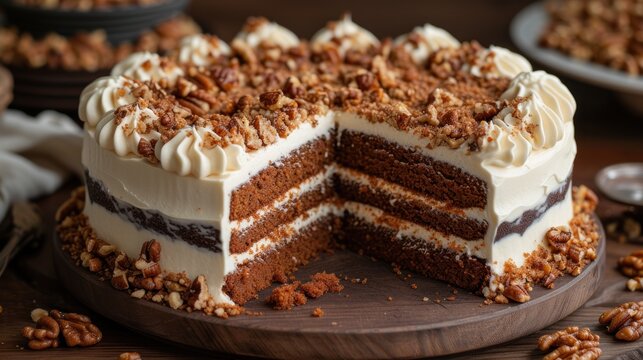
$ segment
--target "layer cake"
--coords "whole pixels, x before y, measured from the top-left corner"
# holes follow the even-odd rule
[[[576,104],[570,92],[555,76],[533,69],[524,57],[499,47],[485,48],[475,42],[460,43],[444,30],[426,24],[394,40],[381,40],[345,17],[321,30],[308,42],[286,29],[264,19],[251,19],[229,46],[215,36],[199,35],[186,38],[170,57],[138,52],[114,67],[111,76],[96,80],[82,93],[79,114],[86,126],[82,158],[86,171],[86,196],[82,215],[95,236],[135,259],[142,246],[154,238],[163,250],[158,263],[168,272],[184,272],[190,279],[202,275],[214,303],[243,304],[274,281],[287,281],[287,275],[338,240],[349,248],[492,298],[514,284],[526,293],[508,298],[523,302],[531,283],[544,279],[531,274],[535,264],[550,261],[556,252],[547,238],[554,230],[590,249],[597,239],[569,228],[574,216],[571,177],[576,150],[573,121]],[[586,251],[574,260],[579,269],[596,255]],[[559,276],[562,269],[549,269],[546,275]]]

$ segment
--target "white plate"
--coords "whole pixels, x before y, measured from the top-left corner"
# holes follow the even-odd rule
[[[518,48],[527,56],[561,73],[581,81],[612,90],[616,91],[629,98],[624,100],[631,105],[635,105],[638,109],[643,112],[643,76],[631,76],[624,72],[601,65],[575,59],[563,53],[550,49],[539,47],[538,41],[549,21],[549,17],[541,1],[530,5],[517,14],[512,21],[510,30],[512,39]]]

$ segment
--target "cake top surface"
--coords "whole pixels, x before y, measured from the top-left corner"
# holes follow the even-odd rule
[[[571,123],[575,107],[574,99],[564,85],[555,77],[541,71],[532,72],[530,63],[521,56],[499,47],[485,48],[475,42],[459,42],[445,31],[427,24],[394,40],[380,40],[346,16],[322,28],[308,43],[281,26],[262,18],[251,18],[230,45],[212,35],[196,35],[183,39],[179,47],[167,57],[146,53],[133,54],[113,68],[112,76],[98,79],[82,92],[79,110],[80,117],[102,146],[115,151],[120,156],[139,156],[163,166],[164,155],[185,147],[193,148],[200,156],[229,159],[225,165],[199,173],[199,177],[238,169],[242,153],[251,153],[286,138],[305,122],[314,126],[321,116],[331,111],[352,113],[376,123],[387,123],[393,128],[427,140],[429,147],[447,147],[475,154],[491,166],[520,166],[533,151],[550,148],[563,138],[565,124]]]

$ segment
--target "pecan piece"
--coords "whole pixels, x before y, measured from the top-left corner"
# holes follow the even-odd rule
[[[227,92],[233,89],[237,85],[238,81],[238,77],[235,69],[229,68],[220,67],[216,67],[212,69],[212,75],[218,87],[222,89]]]
[[[503,292],[503,295],[507,298],[520,303],[525,302],[530,300],[530,296],[528,291],[524,287],[520,285],[508,285]]]
[[[33,350],[41,350],[58,347],[58,338],[60,331],[60,327],[56,320],[50,316],[44,315],[39,318],[36,323],[36,327],[26,326],[22,329],[21,335],[29,340],[28,343],[28,347]]]
[[[50,314],[52,318],[56,320],[60,326],[60,330],[65,340],[66,345],[70,347],[80,346],[85,347],[94,345],[101,341],[102,337],[102,333],[97,326],[95,326],[87,316],[74,313],[64,313],[57,310],[51,310]]]
[[[210,297],[209,294],[208,287],[205,281],[205,277],[203,275],[199,275],[194,281],[191,286],[187,294],[187,302],[189,306],[196,310],[205,309],[208,301]]]
[[[617,339],[625,341],[635,341],[643,336],[643,301],[637,302],[628,302],[606,311],[599,316],[599,323],[607,326],[607,332],[614,334]]]
[[[638,277],[643,277],[643,250],[637,250],[626,256],[619,259],[618,264],[619,270],[625,275],[631,278]]]
[[[599,347],[600,337],[592,332],[587,328],[580,329],[574,326],[555,332],[556,333],[541,336],[538,341],[538,348],[542,351],[552,351],[544,357],[544,360],[553,360],[570,358],[591,360],[600,358],[602,351]]]

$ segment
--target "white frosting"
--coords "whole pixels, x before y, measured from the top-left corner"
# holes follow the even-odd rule
[[[292,132],[287,141],[281,138],[271,145],[249,153],[243,153],[247,158],[239,170],[225,172],[219,175],[213,175],[203,178],[197,178],[193,176],[184,176],[164,170],[161,166],[150,163],[131,152],[127,155],[120,156],[111,151],[106,151],[94,138],[98,136],[87,130],[83,145],[82,163],[92,176],[104,182],[105,186],[111,190],[117,198],[140,208],[155,210],[174,218],[196,219],[202,221],[209,221],[217,228],[221,228],[220,222],[226,219],[232,191],[252,176],[269,166],[306,143],[320,137],[328,136],[335,126],[333,112],[317,118],[318,123],[316,127],[307,122],[302,124]],[[172,194],[172,201],[157,194]],[[231,161],[236,156],[229,156],[226,160]]]
[[[236,144],[230,144],[224,148],[217,146],[209,147],[206,143],[221,139],[218,135],[208,128],[190,126],[182,129],[167,143],[157,142],[156,151],[156,156],[160,161],[161,167],[166,170],[183,176],[190,175],[200,178],[221,174],[227,171],[239,170],[247,160],[245,149],[241,146]]]
[[[175,64],[166,59],[163,62],[161,57],[157,54],[146,52],[138,52],[132,54],[114,66],[110,75],[120,75],[140,81],[159,81],[164,78],[172,85],[177,79],[184,74],[182,69]]]
[[[483,49],[478,53],[474,63],[465,65],[464,69],[473,75],[481,77],[502,77],[513,78],[524,72],[531,72],[532,68],[531,64],[526,58],[505,48],[491,45],[489,49]],[[482,69],[483,66],[489,62],[489,57],[495,66],[492,71]]]
[[[119,75],[98,78],[86,87],[81,94],[79,108],[79,118],[89,126],[93,128],[105,114],[121,106],[133,103],[137,100],[131,93],[135,83],[131,80]]]
[[[222,56],[227,56],[231,54],[231,49],[225,42],[213,36],[209,36],[201,34],[197,34],[185,37],[181,40],[177,56],[179,63],[190,63],[199,66],[208,66],[214,63],[216,59]]]
[[[138,154],[138,146],[141,139],[149,141],[160,139],[160,134],[153,130],[146,130],[158,118],[154,112],[148,108],[141,109],[138,105],[134,107],[134,111],[118,121],[113,110],[106,114],[96,127],[96,140],[105,149],[112,150],[120,156],[126,156],[130,154]]]
[[[412,33],[416,35],[420,41],[417,43],[409,41],[409,35],[402,35],[395,40],[395,44],[399,45],[403,44],[404,49],[408,52],[416,63],[421,64],[425,62],[432,53],[442,48],[454,48],[460,46],[460,42],[448,32],[443,29],[439,28],[427,23],[423,26],[417,27],[413,29]]]
[[[506,77],[513,78],[524,72],[532,72],[532,67],[529,61],[524,57],[505,48],[494,46],[490,46],[489,51],[494,54],[494,61],[498,75]]]
[[[311,45],[316,46],[331,43],[335,43],[339,45],[339,53],[343,56],[349,49],[362,51],[367,49],[371,46],[375,46],[379,45],[379,40],[372,33],[353,22],[350,16],[346,15],[341,20],[331,23],[317,32],[311,39]]]
[[[160,264],[165,271],[174,272],[185,272],[191,278],[195,278],[200,275],[204,275],[210,292],[216,302],[233,304],[232,300],[223,292],[224,278],[222,273],[226,256],[223,252],[215,253],[207,249],[191,245],[184,241],[173,239],[167,236],[143,229],[111,212],[97,204],[93,203],[87,198],[85,204],[84,213],[88,218],[89,223],[101,238],[124,252],[130,257],[137,258],[144,242],[155,238],[161,245],[161,253]]]
[[[576,106],[575,100],[567,88],[562,84],[558,78],[541,71],[522,73],[514,79],[501,98],[509,100],[521,97],[526,99],[518,105],[519,117],[515,117],[511,108],[504,108],[486,127],[487,136],[483,137],[480,142],[482,160],[484,165],[503,167],[524,165],[534,151],[551,148],[564,137],[565,129],[565,124],[572,122]]]
[[[300,42],[296,34],[282,26],[274,22],[265,22],[253,28],[250,32],[246,28],[235,37],[234,41],[239,41],[246,44],[252,48],[256,48],[260,46],[273,47],[278,47],[283,49],[287,49],[293,47],[298,46]]]

